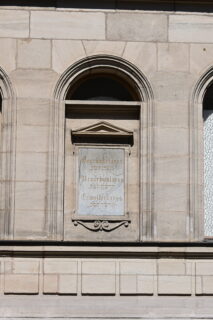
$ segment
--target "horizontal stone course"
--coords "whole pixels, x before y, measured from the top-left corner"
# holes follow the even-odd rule
[[[2,283],[4,284],[4,292],[7,294],[34,294],[38,293],[38,279],[40,279],[40,293],[49,294],[75,295],[79,294],[86,295],[167,295],[190,295],[194,293],[197,295],[213,295],[213,276],[211,272],[211,262],[203,260],[198,261],[194,261],[190,259],[169,258],[153,259],[125,259],[125,261],[118,259],[108,261],[106,260],[96,260],[72,258],[14,258],[1,258],[0,263],[2,267],[0,271]],[[197,273],[194,274],[196,268]]]

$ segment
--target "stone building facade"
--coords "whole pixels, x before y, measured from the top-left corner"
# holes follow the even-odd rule
[[[0,114],[1,178],[0,223],[0,318],[117,319],[211,319],[213,312],[213,216],[212,212],[213,190],[213,130],[213,1],[146,0],[96,1],[10,1],[3,0],[0,6],[0,91],[1,105]]]

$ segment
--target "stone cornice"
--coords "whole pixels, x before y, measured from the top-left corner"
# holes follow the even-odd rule
[[[21,245],[5,245],[0,245],[0,257],[36,257],[40,258],[45,257],[55,257],[86,258],[90,257],[97,258],[149,258],[155,259],[162,258],[196,259],[213,259],[213,244],[201,245],[183,245],[179,244],[175,245],[144,245],[140,246],[128,245],[103,245],[66,245],[37,245],[33,244]]]

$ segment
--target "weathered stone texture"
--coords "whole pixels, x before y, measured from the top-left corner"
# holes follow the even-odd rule
[[[99,12],[95,13],[91,12],[73,12],[37,11],[31,11],[31,37],[36,38],[64,39],[105,39],[105,15]]]
[[[16,41],[15,39],[5,38],[0,38],[0,48],[1,46],[0,55],[0,67],[4,69],[8,73],[16,69]]]
[[[108,40],[145,41],[167,41],[167,19],[166,15],[160,15],[162,14],[155,15],[151,14],[147,14],[119,13],[111,13],[107,15],[107,38]]]
[[[52,62],[53,68],[56,72],[61,73],[62,73],[75,62],[85,57],[85,51],[82,42],[77,40],[53,40],[52,43]]]
[[[158,283],[158,293],[161,294],[166,295],[164,294],[171,295],[175,294],[186,295],[190,295],[191,293],[191,277],[189,276],[183,276],[177,275],[179,276],[159,276]]]
[[[158,46],[158,70],[161,71],[180,71],[184,72],[189,70],[189,47],[187,44],[171,43],[159,43]]]
[[[169,41],[176,42],[188,42],[213,43],[213,29],[212,18],[211,16],[199,15],[169,15]]]
[[[20,68],[31,68],[35,69],[44,68],[50,68],[51,66],[51,42],[48,40],[32,39],[29,39],[25,40],[19,40],[18,42],[18,46],[17,67]]]
[[[29,37],[29,12],[24,10],[23,11],[19,10],[2,10],[1,8],[0,13],[0,37],[23,38]]]

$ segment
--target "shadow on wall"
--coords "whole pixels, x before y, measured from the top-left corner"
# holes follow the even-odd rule
[[[1,0],[1,5],[6,6],[32,6],[62,8],[67,8],[96,9],[106,9],[141,10],[174,11],[200,12],[213,12],[213,5],[212,0],[205,0],[201,1],[197,0],[192,1],[184,0],[129,0],[131,1],[125,0]]]

